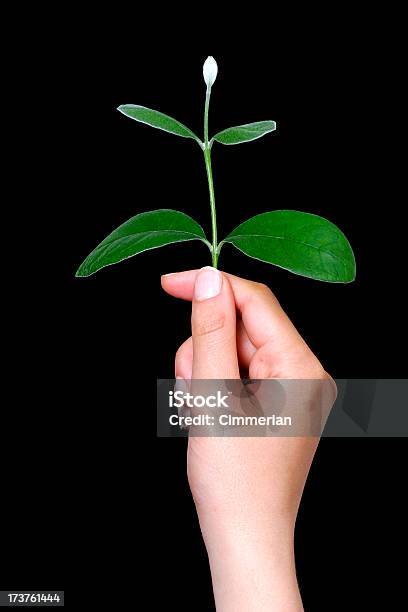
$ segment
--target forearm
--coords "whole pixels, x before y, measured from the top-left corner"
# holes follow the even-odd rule
[[[303,609],[296,578],[293,548],[293,526],[289,520],[259,520],[255,518],[249,523],[240,521],[238,508],[237,515],[231,516],[229,520],[219,520],[215,513],[212,517],[199,515],[201,527],[209,558],[217,612],[302,612]]]
[[[296,578],[294,555],[294,527],[301,496],[306,478],[317,444],[317,439],[309,438],[189,438],[188,470],[189,480],[210,562],[215,599],[218,612],[276,612],[299,612],[303,610]]]

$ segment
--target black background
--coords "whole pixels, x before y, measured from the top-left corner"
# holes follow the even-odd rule
[[[17,238],[7,270],[9,315],[4,325],[13,337],[7,352],[11,393],[4,409],[2,443],[3,498],[0,585],[80,590],[87,584],[104,589],[104,598],[123,600],[119,589],[144,591],[148,578],[156,585],[147,595],[163,608],[191,609],[191,592],[195,598],[194,609],[213,609],[209,570],[185,476],[185,439],[155,439],[155,378],[173,376],[174,351],[189,334],[189,305],[164,295],[160,287],[160,274],[210,264],[207,247],[195,241],[154,250],[104,270],[86,280],[73,277],[83,258],[115,227],[136,213],[157,208],[174,208],[192,215],[210,232],[209,204],[202,154],[194,142],[136,124],[114,110],[121,103],[139,103],[166,112],[201,134],[204,93],[201,65],[209,52],[216,57],[220,69],[211,100],[210,133],[235,124],[267,119],[276,119],[278,131],[258,141],[235,147],[213,146],[213,161],[220,237],[253,214],[284,207],[321,214],[340,226],[352,243],[357,259],[357,280],[348,286],[319,283],[249,259],[226,244],[220,259],[221,269],[268,284],[328,371],[336,378],[398,378],[407,374],[403,354],[403,291],[405,287],[401,182],[398,47],[365,23],[350,23],[341,33],[330,30],[305,41],[290,31],[279,43],[265,36],[220,43],[198,32],[193,45],[191,33],[159,35],[150,22],[137,21],[133,34],[120,25],[88,21],[85,27],[78,18],[63,32],[56,28],[28,54],[23,87],[24,100],[33,100],[34,112],[12,117],[23,134],[13,157],[19,170],[11,212]],[[403,531],[402,480],[405,474],[406,440],[322,439],[305,491],[297,528],[298,573],[306,610],[341,608],[361,609],[394,591],[395,552]]]

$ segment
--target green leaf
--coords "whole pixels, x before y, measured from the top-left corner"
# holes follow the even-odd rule
[[[171,209],[163,209],[139,214],[125,222],[115,230],[97,246],[83,262],[76,273],[77,277],[89,276],[104,267],[118,262],[141,252],[176,242],[180,242],[198,239],[203,241],[210,247],[203,230],[199,224],[186,214]]]
[[[229,128],[218,133],[211,139],[223,144],[228,145],[238,144],[254,140],[261,137],[270,132],[276,130],[276,125],[275,121],[262,121]]]
[[[137,121],[173,134],[187,138],[190,138],[195,140],[202,146],[201,140],[187,127],[173,118],[158,111],[150,109],[146,107],[138,105],[127,104],[119,106],[117,110],[118,110],[125,115]]]
[[[257,215],[241,224],[228,235],[221,244],[227,241],[249,256],[278,266],[303,276],[330,282],[352,282],[355,278],[355,261],[352,249],[344,234],[331,222],[319,216],[303,212],[286,210],[278,210]]]

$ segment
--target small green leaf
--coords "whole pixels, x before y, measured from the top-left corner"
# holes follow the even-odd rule
[[[204,242],[211,248],[200,225],[190,217],[184,213],[168,209],[162,209],[139,214],[125,222],[115,230],[97,246],[83,262],[76,273],[77,277],[89,276],[104,267],[115,263],[147,250],[173,243],[198,239]]]
[[[128,104],[119,106],[118,110],[125,115],[137,121],[173,134],[187,138],[195,139],[202,147],[202,141],[187,127],[173,118],[158,111],[139,105]]]
[[[356,268],[353,251],[348,241],[339,228],[329,221],[317,215],[297,211],[285,210],[278,210],[257,215],[241,224],[230,233],[221,244],[227,241],[249,256],[281,267],[297,274],[323,281],[348,283],[355,279]]]
[[[223,144],[228,145],[239,144],[257,139],[276,129],[276,125],[275,121],[262,121],[229,128],[218,133],[211,139]]]

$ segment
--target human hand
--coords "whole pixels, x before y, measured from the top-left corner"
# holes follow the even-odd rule
[[[293,548],[294,525],[302,492],[318,441],[312,437],[221,438],[213,437],[190,437],[188,451],[188,476],[210,562],[216,604],[219,611],[299,611],[303,609],[296,581]],[[282,309],[273,294],[266,286],[208,268],[162,276],[162,286],[170,295],[192,301],[192,336],[179,349],[176,356],[176,377],[186,379],[239,379],[242,373],[253,379],[279,378],[331,380]],[[334,382],[332,402],[335,398]]]

